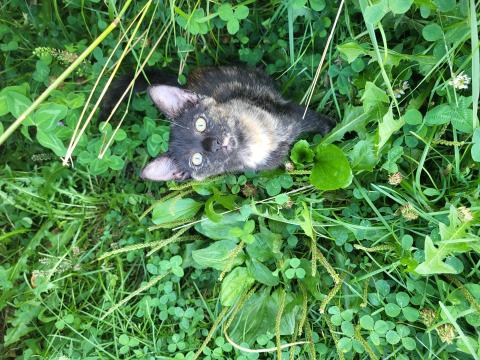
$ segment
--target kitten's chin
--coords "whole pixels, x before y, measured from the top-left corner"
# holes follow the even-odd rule
[[[196,175],[192,174],[191,177],[193,180],[197,181],[201,181],[205,180],[207,176]]]

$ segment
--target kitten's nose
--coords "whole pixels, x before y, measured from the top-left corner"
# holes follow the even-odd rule
[[[220,140],[216,138],[207,138],[202,141],[202,145],[206,151],[212,152],[216,152],[220,150],[222,146]]]

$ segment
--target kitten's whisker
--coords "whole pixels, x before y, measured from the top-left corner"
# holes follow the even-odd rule
[[[162,119],[157,119],[160,121],[164,121],[175,125],[181,127],[185,129],[190,130],[190,128],[180,124],[172,120]]]

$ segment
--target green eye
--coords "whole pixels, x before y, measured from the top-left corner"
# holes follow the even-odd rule
[[[206,127],[206,121],[203,117],[199,117],[196,121],[195,123],[195,127],[197,131],[201,132],[205,131]]]
[[[203,160],[203,156],[199,153],[194,153],[191,158],[191,162],[192,164],[197,166],[201,164]]]

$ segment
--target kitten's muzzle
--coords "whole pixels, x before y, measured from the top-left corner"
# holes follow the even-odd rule
[[[205,150],[209,152],[217,152],[221,150],[222,151],[227,153],[232,151],[236,145],[236,141],[234,139],[231,135],[227,135],[221,139],[219,138],[214,138],[212,137],[206,138],[202,141],[202,145]]]

